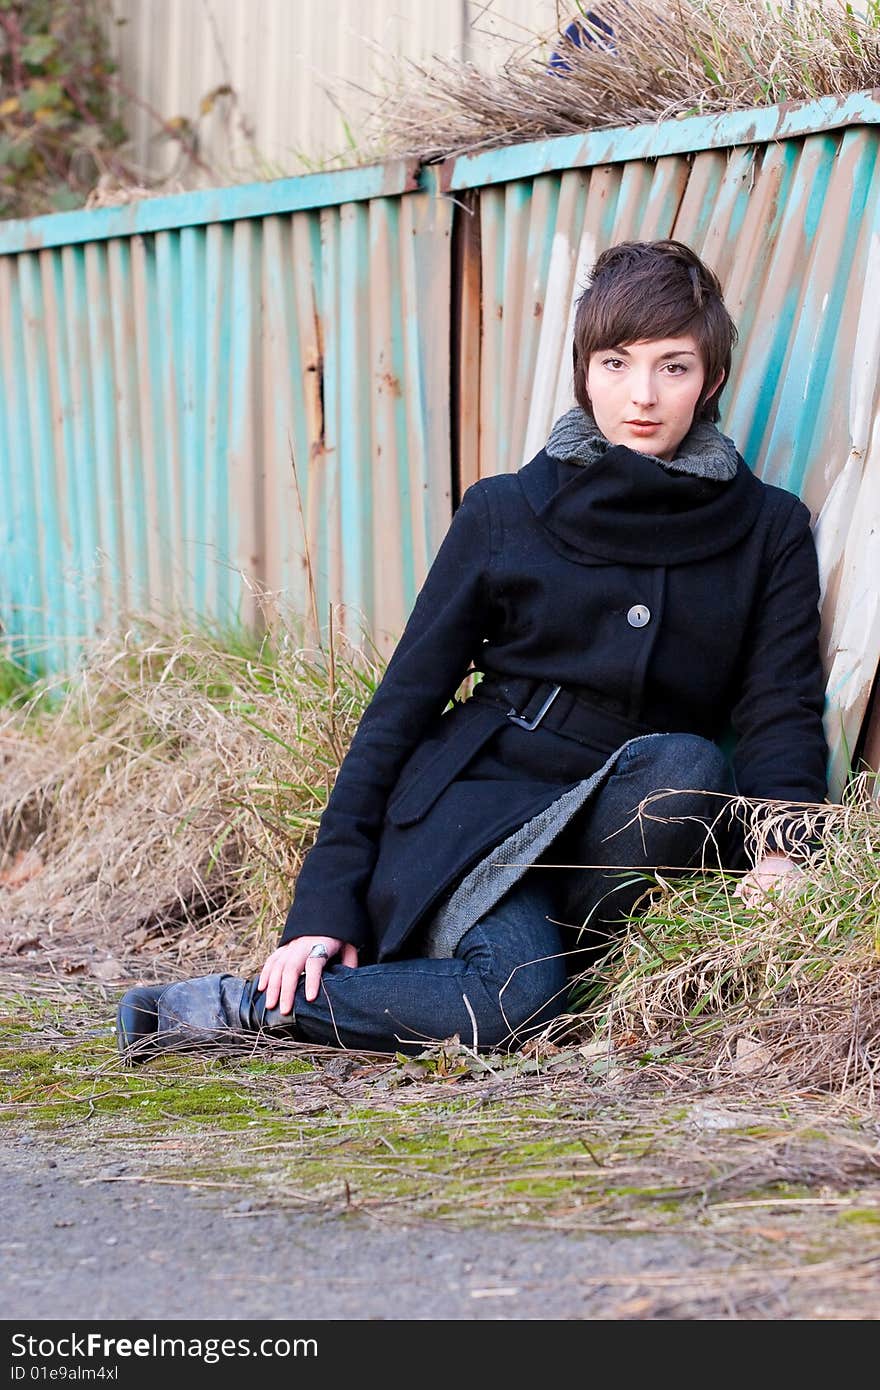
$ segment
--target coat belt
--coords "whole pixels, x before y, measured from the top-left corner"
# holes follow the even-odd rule
[[[587,746],[611,751],[630,739],[659,731],[655,728],[607,709],[560,685],[531,678],[503,677],[486,675],[475,687],[471,699],[503,710],[512,723],[529,732],[541,728]]]

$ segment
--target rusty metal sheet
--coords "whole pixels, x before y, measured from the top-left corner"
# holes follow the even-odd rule
[[[473,154],[452,157],[441,165],[441,186],[448,191],[510,183],[552,172],[675,155],[688,155],[715,148],[729,148],[802,138],[812,133],[854,126],[863,127],[880,124],[880,88],[867,91],[820,98],[810,102],[793,102],[720,114],[676,118],[635,126],[615,127],[492,149]]]
[[[227,189],[225,218],[198,226],[185,211],[181,225],[106,239],[106,219],[86,212],[72,243],[0,255],[0,484],[7,544],[0,555],[0,617],[34,663],[62,670],[76,659],[84,640],[131,615],[196,615],[221,622],[258,621],[268,598],[279,597],[295,614],[311,613],[310,562],[318,620],[326,628],[331,603],[338,604],[353,639],[368,629],[386,653],[396,639],[451,517],[449,304],[451,203],[428,192],[328,200],[326,206],[254,216],[250,192]],[[95,239],[84,235],[94,217]]]
[[[480,196],[474,190],[457,198],[452,241],[452,294],[450,347],[452,366],[451,395],[451,447],[457,470],[455,502],[479,474],[480,434],[479,400],[480,392],[481,320],[482,316],[480,250]]]
[[[0,255],[152,233],[270,215],[399,195],[419,188],[419,162],[409,157],[383,163],[336,171],[140,199],[120,206],[52,214],[27,220],[13,219],[0,220]]]
[[[382,652],[389,654],[451,517],[449,318],[451,206],[444,200],[424,195],[385,200],[266,221],[265,236],[269,249],[263,260],[265,295],[262,443],[264,486],[265,583],[270,591],[284,593],[295,611],[308,612],[312,602],[305,554],[309,555],[319,619],[326,624],[330,601],[344,604],[347,629],[355,639],[367,627]],[[303,273],[289,274],[294,263]]]

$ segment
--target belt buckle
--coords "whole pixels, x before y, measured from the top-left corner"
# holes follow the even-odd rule
[[[556,685],[546,699],[537,714],[532,720],[528,720],[513,707],[508,711],[507,718],[513,723],[527,731],[532,731],[539,726],[562,689],[561,685]]]

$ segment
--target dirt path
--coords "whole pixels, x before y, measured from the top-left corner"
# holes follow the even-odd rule
[[[391,1225],[362,1216],[330,1217],[213,1199],[175,1185],[126,1183],[124,1162],[106,1164],[93,1176],[86,1171],[81,1156],[63,1148],[21,1141],[5,1146],[0,1162],[6,1214],[0,1247],[0,1298],[6,1319],[290,1319],[571,1319],[637,1316],[640,1300],[649,1299],[657,1316],[677,1316],[680,1302],[674,1286],[658,1300],[665,1272],[729,1271],[734,1258],[675,1236],[578,1236],[534,1231],[455,1228],[436,1222]],[[711,1296],[704,1305],[709,1316],[731,1314],[734,1306]],[[781,1289],[768,1303],[764,1315],[786,1315]]]
[[[6,1319],[229,1320],[733,1319],[870,1318],[880,1316],[880,1259],[867,1260],[860,1280],[853,1262],[833,1260],[810,1267],[786,1256],[762,1265],[731,1241],[695,1228],[691,1234],[591,1234],[383,1220],[357,1213],[341,1216],[307,1213],[190,1190],[185,1183],[127,1181],[127,1156],[103,1153],[97,1172],[83,1153],[25,1136],[4,1143],[0,1156],[5,1213],[0,1252],[0,1299]]]
[[[0,976],[0,1168],[5,1213],[0,1238],[0,1308],[8,1319],[454,1320],[761,1319],[877,1318],[880,1314],[880,1154],[875,1114],[818,1094],[759,1095],[746,1088],[702,1086],[660,1062],[623,1086],[596,1080],[577,1051],[508,1067],[449,1051],[416,1062],[279,1046],[221,1056],[174,1057],[135,1070],[121,1069],[108,1025],[108,1001],[97,986]]]

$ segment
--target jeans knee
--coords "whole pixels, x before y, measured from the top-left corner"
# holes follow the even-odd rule
[[[503,980],[496,979],[486,986],[492,996],[492,1017],[488,1020],[485,1034],[481,1034],[481,1043],[491,1047],[518,1039],[522,1040],[538,1032],[562,1011],[566,1005],[568,981],[564,958],[561,954],[525,962],[514,967]]]
[[[481,1047],[509,1045],[540,1030],[565,1007],[567,985],[567,973],[560,929],[554,918],[555,895],[551,879],[537,869],[527,872],[499,902],[461,938],[455,955],[466,962],[475,996],[468,1001],[475,1010]]]
[[[718,745],[698,735],[686,733],[670,733],[650,736],[631,746],[626,768],[628,772],[638,766],[658,790],[666,788],[699,792],[733,793],[732,772],[727,758]]]

